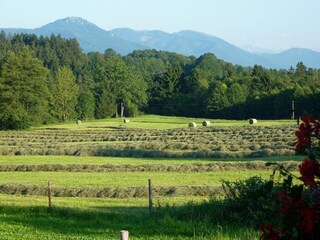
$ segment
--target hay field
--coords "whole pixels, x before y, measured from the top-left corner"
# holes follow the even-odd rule
[[[211,126],[203,128],[199,119],[147,116],[143,116],[132,120],[127,124],[116,123],[114,119],[102,121],[89,122],[78,125],[71,123],[37,128],[32,131],[14,131],[0,132],[0,155],[50,155],[73,156],[105,156],[122,157],[151,158],[234,158],[284,156],[294,155],[294,132],[297,126],[291,121],[262,121],[255,125],[250,125],[242,121],[213,120]],[[192,128],[188,128],[187,125],[192,119],[202,127]]]
[[[256,229],[236,221],[225,219],[228,210],[226,206],[216,205],[209,210],[217,213],[213,221],[189,214],[213,197],[222,198],[221,180],[234,181],[258,175],[265,179],[271,174],[271,169],[265,167],[264,162],[279,160],[294,170],[301,157],[295,157],[293,151],[295,124],[289,121],[259,122],[255,125],[248,125],[246,121],[231,121],[217,120],[208,127],[186,128],[187,124],[192,121],[201,126],[202,119],[194,119],[152,116],[143,116],[124,124],[115,119],[90,122],[85,122],[80,125],[73,123],[46,126],[35,128],[30,131],[14,131],[0,132],[0,239],[7,239],[79,239],[117,239],[121,229],[130,230],[130,239],[248,239],[259,234]],[[155,209],[155,215],[148,216],[147,179],[152,179]],[[52,209],[47,208],[48,180],[52,183]],[[176,211],[186,217],[173,217],[170,211]],[[190,201],[200,205],[187,206]],[[206,213],[208,205],[203,205]]]

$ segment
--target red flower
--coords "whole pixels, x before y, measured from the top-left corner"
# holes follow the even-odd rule
[[[313,230],[314,225],[315,211],[313,208],[306,208],[301,211],[302,219],[299,225],[302,230],[307,233],[311,233]]]
[[[283,217],[285,215],[289,214],[291,210],[292,206],[292,202],[291,198],[288,197],[287,192],[283,191],[282,191],[278,194],[277,198],[277,202],[275,206],[279,211],[283,216],[280,216]]]
[[[317,160],[309,159],[305,159],[299,166],[299,170],[301,175],[300,179],[304,182],[305,185],[313,189],[316,185],[315,178],[315,176],[320,176],[320,166]]]
[[[279,191],[274,194],[275,198],[274,206],[278,213],[279,219],[278,226],[285,231],[274,230],[274,224],[270,224],[259,227],[263,234],[260,239],[267,240],[274,240],[283,239],[291,236],[295,236],[295,239],[320,239],[320,180],[320,163],[316,160],[319,156],[320,148],[320,141],[318,143],[319,145],[312,141],[316,138],[320,140],[320,119],[315,119],[312,117],[301,117],[303,122],[295,133],[298,139],[296,146],[297,151],[305,150],[310,148],[310,156],[303,161],[299,166],[299,170],[301,175],[299,178],[310,191],[309,194],[303,190],[304,185],[293,186],[292,179],[295,175],[290,175],[284,181],[286,190]],[[287,185],[287,180],[290,184]]]
[[[300,117],[303,122],[299,127],[295,134],[298,139],[298,140],[296,144],[296,150],[299,151],[303,150],[307,148],[310,148],[312,143],[311,138],[311,137],[315,137],[319,139],[320,139],[320,118],[316,120],[312,117]]]
[[[298,129],[295,133],[295,134],[298,139],[297,143],[296,144],[296,150],[298,151],[303,150],[307,148],[311,147],[311,135],[313,131],[313,130],[310,124],[310,120],[308,118],[304,117],[300,118],[302,119],[303,123],[301,123],[299,128]]]

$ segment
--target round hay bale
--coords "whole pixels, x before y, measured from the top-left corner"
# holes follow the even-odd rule
[[[77,125],[80,125],[82,122],[79,118],[76,122]]]
[[[252,118],[250,119],[249,120],[249,124],[255,124],[259,121],[256,120],[258,119]]]
[[[124,119],[123,122],[125,123],[129,123],[129,119]]]
[[[210,121],[203,121],[202,124],[202,126],[210,126],[211,122],[210,124]]]
[[[196,128],[197,126],[198,125],[194,122],[192,122],[188,124],[188,127],[191,128]]]

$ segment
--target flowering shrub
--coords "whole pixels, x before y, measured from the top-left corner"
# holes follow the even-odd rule
[[[296,176],[287,170],[281,165],[274,163],[267,163],[270,165],[275,164],[276,168],[273,174],[278,170],[284,178],[282,184],[274,193],[274,207],[279,218],[273,223],[260,226],[262,233],[261,239],[268,239],[272,240],[283,239],[320,240],[320,165],[318,161],[320,146],[319,148],[320,132],[320,119],[315,119],[311,117],[301,117],[302,122],[295,134],[297,138],[296,148],[296,152],[300,154],[306,154],[307,156],[303,162],[299,166],[299,171],[301,176]],[[293,179],[297,179],[302,184],[293,184]]]

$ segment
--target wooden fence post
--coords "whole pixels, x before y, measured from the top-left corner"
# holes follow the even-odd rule
[[[295,102],[296,101],[292,100],[291,109],[291,119],[294,120],[295,118]]]
[[[121,230],[120,233],[120,240],[129,240],[129,232],[125,230]]]
[[[149,203],[149,212],[150,216],[152,212],[153,201],[152,196],[153,198],[152,193],[152,180],[150,179],[148,179],[148,187]]]
[[[49,180],[48,183],[48,207],[51,208],[51,185]]]

